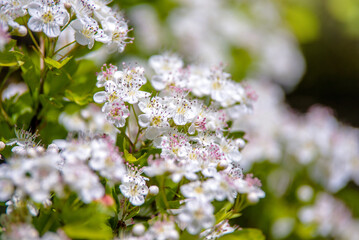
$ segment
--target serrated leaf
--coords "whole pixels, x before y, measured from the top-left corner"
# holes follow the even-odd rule
[[[58,69],[62,68],[64,65],[70,61],[72,57],[69,57],[64,60],[61,62],[59,62],[51,58],[47,57],[46,59],[45,57],[45,62],[50,66]]]
[[[124,153],[126,161],[130,163],[133,163],[138,161],[136,158],[125,149],[124,148]]]

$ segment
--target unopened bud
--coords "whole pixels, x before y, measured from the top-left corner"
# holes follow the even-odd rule
[[[72,6],[71,3],[67,3],[69,2],[65,3],[64,2],[64,7],[68,10],[70,10]]]
[[[251,194],[250,192],[247,196],[247,200],[251,203],[257,203],[259,200],[258,196],[257,195],[257,194],[251,192]]]
[[[143,224],[139,223],[140,224],[135,224],[132,229],[133,234],[137,236],[140,236],[144,234],[145,230],[145,226]]]
[[[50,144],[47,149],[47,152],[52,153],[58,153],[59,149],[57,145],[55,144]]]
[[[23,37],[27,35],[27,28],[26,27],[21,25],[17,30],[19,36]]]
[[[0,151],[4,150],[5,146],[5,143],[1,141],[0,142]]]
[[[228,166],[228,162],[224,160],[222,160],[218,163],[217,168],[217,170],[222,171],[220,170],[225,170]]]
[[[238,144],[238,147],[242,149],[242,147],[243,149],[246,144],[244,140],[240,138],[238,139],[236,139],[236,143]]]
[[[150,186],[149,190],[149,194],[154,196],[158,194],[159,192],[159,188],[157,186],[153,185],[151,186]]]
[[[40,146],[37,146],[36,149],[37,153],[43,153],[45,151],[44,147]]]

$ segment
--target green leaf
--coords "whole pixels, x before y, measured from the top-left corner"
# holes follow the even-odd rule
[[[262,232],[258,229],[255,229],[247,228],[245,229],[241,229],[229,234],[227,234],[219,238],[219,240],[265,240],[265,237]]]
[[[30,56],[26,54],[23,59],[24,63],[21,67],[22,73],[22,77],[28,86],[30,90],[32,95],[35,94],[37,88],[38,89],[40,85],[40,71],[39,66],[35,65],[34,61],[40,60],[34,55],[35,56]],[[35,97],[37,96],[32,96]]]
[[[78,104],[79,105],[85,105],[89,103],[91,100],[89,99],[93,97],[88,94],[82,95],[82,96],[75,93],[67,89],[66,91],[65,89],[65,97],[69,99],[69,100],[74,102]]]
[[[187,232],[188,231],[183,231],[183,232],[180,236],[180,240],[197,240],[201,238],[197,235],[192,235]]]
[[[39,97],[40,100],[44,107],[45,106],[48,104],[49,104],[55,107],[56,108],[62,108],[63,106],[62,102],[59,100],[53,97],[50,97],[46,95],[42,94]]]
[[[139,161],[131,154],[125,149],[124,150],[124,155],[127,162],[132,163]]]
[[[4,63],[0,62],[0,66],[5,67],[6,67],[21,66],[25,63],[21,61],[16,61],[14,62]]]
[[[112,229],[106,225],[88,226],[84,224],[78,223],[77,224],[73,224],[64,226],[63,229],[68,237],[75,239],[112,239]]]
[[[180,200],[176,200],[174,201],[168,201],[168,202],[170,209],[176,209],[180,208],[181,204],[180,205]]]
[[[318,18],[314,12],[304,6],[291,5],[286,8],[286,19],[290,26],[293,32],[297,38],[301,43],[306,43],[314,40],[318,38],[319,34],[319,22]]]
[[[48,57],[44,59],[46,60],[45,61],[49,66],[59,69],[63,67],[65,65],[70,61],[72,57],[69,57],[64,60],[61,62],[59,62],[55,60]]]
[[[133,210],[132,208],[129,214],[129,215],[126,216],[126,220],[131,218],[135,216],[139,213],[140,209],[140,207],[134,207]]]

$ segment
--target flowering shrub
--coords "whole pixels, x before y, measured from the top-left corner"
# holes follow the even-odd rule
[[[124,64],[120,67],[105,64],[97,75],[97,82],[93,70],[93,62],[87,59],[90,49],[107,49],[107,53],[120,52],[133,40],[128,36],[129,28],[119,12],[108,6],[109,1],[94,0],[42,1],[7,1],[0,1],[1,67],[5,77],[0,90],[1,98],[1,150],[5,158],[0,166],[0,200],[6,213],[1,216],[1,229],[0,234],[2,239],[200,239],[265,239],[260,231],[253,229],[242,229],[232,223],[232,219],[238,218],[245,207],[258,201],[266,195],[261,189],[261,182],[251,174],[244,174],[240,165],[242,156],[241,151],[245,146],[244,133],[230,130],[234,120],[240,115],[251,111],[256,95],[249,87],[233,81],[222,65],[211,67],[196,65],[185,66],[181,58],[169,53],[152,56],[148,63],[154,74],[145,74],[145,67],[135,64]],[[5,98],[5,89],[10,78],[18,78],[23,83],[15,84],[15,95],[9,90]],[[65,140],[63,136],[66,131],[58,123],[58,118],[71,132]],[[101,105],[101,112],[93,105],[88,105],[93,101]],[[82,108],[76,119],[70,114]],[[9,39],[15,35],[27,38]]]

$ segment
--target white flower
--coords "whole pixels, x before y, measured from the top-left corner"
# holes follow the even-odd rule
[[[177,218],[180,223],[184,225],[187,230],[190,234],[198,234],[203,228],[206,229],[212,227],[215,222],[215,218],[213,214],[214,208],[210,203],[203,201],[194,200],[190,200],[186,202],[185,206],[180,208],[180,213]]]
[[[157,105],[156,108],[151,108],[147,113],[139,115],[138,117],[139,121],[139,125],[144,128],[146,128],[146,131],[145,136],[149,139],[153,140],[154,139],[161,134],[166,131],[169,126],[168,120],[169,114],[169,112],[165,109],[167,108],[160,105]]]
[[[69,20],[69,16],[68,12],[64,9],[62,5],[54,2],[50,0],[43,0],[40,2],[33,2],[28,5],[28,11],[31,17],[28,22],[28,25],[31,30],[35,32],[39,32],[43,31],[48,37],[55,37],[59,36],[61,32],[60,27],[66,24]]]
[[[106,114],[106,118],[109,122],[113,123],[116,127],[120,128],[124,126],[126,122],[126,118],[129,117],[130,113],[127,106],[121,101],[117,100],[119,101],[110,102],[106,102],[102,109],[102,111]]]
[[[109,38],[109,42],[107,43],[109,51],[112,52],[119,51],[117,52],[122,52],[128,42],[125,41],[129,39],[127,35],[128,31],[128,27],[126,22],[122,20],[118,20],[118,19],[112,16],[105,18],[105,20],[101,22],[105,33]]]
[[[204,231],[200,234],[200,237],[205,237],[205,239],[211,240],[219,238],[219,237],[233,232],[239,227],[231,227],[227,220],[224,220],[216,225],[212,228]]]
[[[181,191],[184,197],[188,198],[192,198],[205,201],[210,201],[213,199],[209,193],[204,187],[201,181],[196,181],[195,182],[191,182],[187,184],[181,186]]]
[[[11,180],[9,179],[2,179],[1,177],[0,182],[0,201],[5,201],[9,199],[10,199],[11,195],[12,195],[14,190],[14,186]]]
[[[149,228],[148,232],[151,236],[152,234],[153,239],[160,240],[175,240],[179,238],[179,235],[175,227],[175,225],[173,222],[163,220],[165,221],[157,221]]]
[[[125,173],[126,172],[124,164],[122,159],[114,145],[109,138],[102,138],[96,139],[91,141],[92,154],[88,164],[93,169],[97,171],[104,177],[111,181],[119,182]]]
[[[183,61],[178,56],[173,54],[166,53],[162,55],[155,55],[149,58],[149,65],[154,69],[157,74],[167,73],[180,69],[183,65]]]
[[[87,45],[90,50],[94,45],[94,41],[106,42],[107,40],[106,36],[104,34],[103,30],[99,28],[98,24],[94,19],[90,18],[85,18],[81,19],[77,19],[71,22],[71,26],[75,31],[75,38],[77,42],[81,45]]]
[[[238,193],[245,193],[247,194],[247,198],[249,202],[254,203],[258,202],[260,198],[264,198],[265,197],[265,193],[264,191],[260,189],[261,183],[259,179],[257,178],[253,178],[253,174],[247,174],[245,178],[246,179],[239,178],[234,180],[235,187]]]
[[[34,240],[39,240],[39,234],[35,228],[31,225],[26,223],[15,223],[17,224],[12,224],[9,228],[4,231],[6,232],[2,235],[2,239],[7,240],[21,239]]]
[[[110,63],[107,67],[107,64],[104,64],[102,68],[101,66],[101,73],[100,71],[97,75],[97,81],[96,86],[99,87],[105,86],[106,82],[109,81],[115,82],[115,78],[114,76],[117,71],[117,67],[111,64]]]
[[[89,203],[93,201],[102,197],[106,193],[97,175],[89,169],[86,165],[79,163],[74,164],[65,164],[62,171],[64,180],[68,185],[71,189],[78,193],[79,197],[81,198],[84,203]]]
[[[145,197],[148,193],[148,188],[144,183],[136,181],[129,181],[121,184],[120,187],[121,193],[127,198],[128,198],[132,205],[137,206],[139,206],[143,204],[145,200]]]

